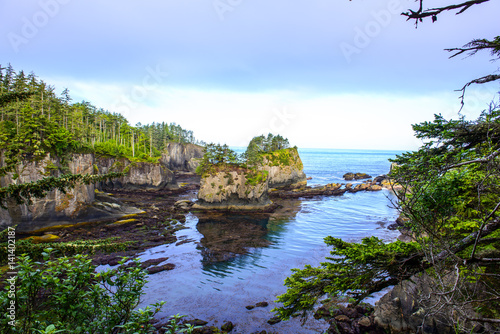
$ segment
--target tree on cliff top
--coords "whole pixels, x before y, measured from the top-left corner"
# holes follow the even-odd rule
[[[46,154],[50,152],[63,154],[61,145],[68,145],[68,138],[60,138],[61,140],[54,142],[54,140],[43,142],[38,133],[33,127],[37,128],[45,126],[43,131],[54,130],[55,133],[47,134],[53,138],[59,133],[56,125],[45,118],[32,118],[21,133],[16,125],[4,120],[0,120],[0,157],[3,161],[0,170],[0,178],[13,171],[16,165],[25,160],[29,161],[43,158]],[[79,183],[89,184],[99,182],[121,176],[121,173],[112,173],[103,175],[93,175],[67,174],[60,177],[47,177],[36,182],[20,184],[11,184],[5,187],[0,187],[0,208],[6,209],[8,200],[12,200],[17,204],[21,204],[25,203],[30,204],[33,198],[42,198],[46,196],[49,191],[57,189],[63,192],[75,187]],[[0,110],[14,102],[18,103],[27,99],[35,93],[28,90],[19,92],[0,92]],[[16,140],[12,140],[8,135],[15,136]],[[66,130],[62,132],[66,135]],[[14,178],[18,177],[14,173]],[[31,107],[28,111],[32,112]]]
[[[223,145],[211,143],[206,145],[204,155],[199,165],[196,170],[196,174],[202,175],[213,170],[214,167],[219,166],[235,165],[239,163],[238,154],[229,148],[226,144]]]
[[[272,152],[277,150],[289,148],[290,146],[288,139],[285,138],[280,135],[275,136],[269,132],[267,138],[263,135],[254,137],[250,142],[245,153],[244,152],[243,157],[249,165],[253,165],[262,162],[262,155],[266,153]]]

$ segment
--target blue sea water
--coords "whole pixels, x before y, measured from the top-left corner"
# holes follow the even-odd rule
[[[399,232],[387,230],[387,226],[395,221],[398,212],[390,204],[394,198],[388,190],[377,192],[361,192],[335,197],[321,197],[291,201],[292,213],[288,216],[272,216],[268,219],[256,222],[244,217],[236,217],[247,224],[260,224],[266,231],[265,239],[270,243],[266,246],[250,248],[249,254],[236,256],[227,261],[204,265],[203,251],[199,244],[204,236],[198,230],[198,217],[188,213],[186,224],[188,229],[179,231],[177,237],[188,242],[178,246],[166,245],[147,250],[141,257],[145,260],[152,258],[169,257],[168,262],[176,264],[175,270],[150,275],[143,306],[164,299],[167,303],[158,317],[166,319],[176,313],[208,321],[212,325],[220,326],[227,320],[236,324],[235,333],[251,333],[261,331],[284,333],[321,333],[327,327],[326,323],[312,319],[302,327],[298,318],[271,326],[265,322],[274,315],[269,311],[276,305],[273,301],[287,289],[282,284],[293,268],[302,268],[305,264],[318,265],[330,252],[322,240],[327,236],[332,236],[355,242],[367,236],[376,236],[388,242],[397,238]],[[313,178],[307,183],[314,185],[343,182],[342,175],[347,172],[362,172],[375,176],[388,173],[390,165],[389,158],[393,158],[399,151],[300,149],[300,153],[306,175]],[[244,307],[263,301],[269,302],[270,307],[248,310]]]

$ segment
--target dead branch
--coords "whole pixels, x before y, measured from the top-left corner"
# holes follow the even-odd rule
[[[431,17],[433,22],[437,21],[437,16],[443,12],[458,9],[460,10],[455,14],[457,15],[463,13],[471,7],[478,4],[490,1],[488,0],[473,0],[467,1],[463,3],[440,7],[423,10],[423,4],[424,0],[419,0],[419,8],[416,12],[410,9],[408,10],[410,11],[400,14],[407,17],[407,20],[414,19],[416,26],[420,22],[422,22],[422,18]]]

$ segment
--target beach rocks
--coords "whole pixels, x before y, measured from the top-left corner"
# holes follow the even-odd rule
[[[373,177],[365,173],[355,173],[349,172],[343,175],[344,180],[348,181],[352,180],[356,180],[369,179]]]
[[[180,210],[186,211],[190,209],[194,204],[192,201],[188,200],[180,200],[174,203],[174,208]]]
[[[373,306],[366,304],[354,305],[348,305],[347,307],[331,305],[325,305],[317,310],[314,316],[317,319],[324,318],[330,325],[327,333],[353,334],[366,333],[377,334],[386,332],[376,324],[373,315]]]

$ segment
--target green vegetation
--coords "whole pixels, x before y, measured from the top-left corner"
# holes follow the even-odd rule
[[[95,152],[99,155],[144,159],[159,156],[169,142],[196,143],[193,132],[183,129],[174,123],[154,123],[147,125],[138,124],[131,126],[124,116],[98,108],[85,101],[73,104],[67,88],[60,96],[56,96],[53,87],[38,79],[33,72],[27,75],[22,71],[16,73],[10,64],[5,68],[0,67],[0,148],[5,156],[7,165],[15,164],[20,161],[30,161],[43,158],[49,153],[63,159],[68,157],[70,153]]]
[[[124,266],[126,259],[121,260],[118,269],[97,274],[90,260],[84,255],[77,255],[73,258],[62,257],[57,259],[51,259],[52,249],[44,249],[42,262],[35,262],[28,256],[20,256],[16,269],[19,274],[6,281],[7,285],[0,293],[0,307],[5,311],[15,300],[15,323],[7,316],[0,318],[0,328],[2,333],[55,333],[59,332],[70,333],[154,333],[154,328],[151,323],[154,316],[165,302],[157,303],[144,309],[136,309],[139,303],[143,288],[146,283],[146,272],[141,270],[137,261],[134,266]],[[10,289],[11,285],[16,287],[15,294]]]
[[[94,254],[99,251],[109,253],[117,252],[126,250],[130,247],[130,242],[119,242],[117,236],[112,238],[93,240],[80,240],[68,242],[40,243],[34,243],[31,239],[19,240],[16,241],[16,253],[23,254],[28,256],[34,260],[41,260],[45,248],[50,248],[56,251],[63,256],[72,256],[78,254]],[[0,244],[0,263],[7,263],[8,253],[8,243],[5,241]]]
[[[266,160],[269,166],[290,166],[295,165],[299,169],[303,168],[302,162],[298,158],[299,156],[297,147],[282,149],[267,153],[263,153],[261,156]]]
[[[284,305],[274,310],[282,320],[286,320],[293,316],[298,315],[306,316],[307,312],[312,310],[319,299],[326,295],[333,299],[339,299],[348,295],[352,302],[357,303],[370,294],[398,282],[398,278],[403,274],[400,266],[412,264],[412,259],[419,251],[419,245],[415,243],[404,243],[399,241],[387,244],[375,237],[364,238],[360,244],[345,242],[338,238],[326,237],[325,243],[334,248],[331,252],[332,257],[327,257],[328,262],[321,263],[321,267],[313,267],[307,264],[304,269],[293,269],[293,274],[285,280],[285,285],[289,288],[285,294],[278,296],[278,301]]]
[[[449,320],[450,324],[461,330],[471,330],[475,322],[492,323],[500,316],[500,307],[491,305],[491,300],[500,300],[499,287],[500,240],[497,236],[500,232],[500,219],[498,212],[500,205],[500,109],[492,104],[490,111],[484,111],[477,120],[469,121],[464,118],[457,120],[447,120],[436,114],[434,122],[425,122],[413,126],[417,137],[425,140],[425,144],[417,151],[405,153],[392,161],[399,165],[392,170],[390,177],[404,188],[397,193],[399,210],[408,220],[406,226],[414,237],[415,242],[405,244],[398,241],[387,244],[376,238],[365,238],[361,244],[351,243],[329,237],[325,242],[334,248],[327,262],[316,268],[309,266],[301,270],[297,269],[284,283],[289,289],[277,299],[284,304],[275,310],[284,320],[298,313],[305,314],[313,308],[318,299],[326,295],[333,299],[345,296],[352,298],[353,303],[357,303],[370,294],[409,278],[415,274],[426,272],[432,281],[429,287],[432,293],[421,296],[419,301],[427,314],[439,314]]]
[[[223,145],[211,143],[206,145],[204,155],[199,165],[196,170],[196,174],[202,175],[209,174],[215,172],[219,169],[223,169],[232,166],[238,167],[241,165],[237,153],[230,149],[226,144]]]
[[[0,178],[10,172],[15,172],[17,167],[32,161],[40,161],[49,155],[60,160],[60,166],[56,166],[51,162],[46,169],[46,176],[51,176],[36,182],[25,184],[11,185],[0,189],[0,207],[5,208],[7,200],[13,199],[19,204],[26,202],[29,204],[32,198],[43,198],[51,190],[58,189],[64,192],[72,188],[78,183],[90,184],[121,176],[119,172],[100,176],[94,175],[71,175],[64,169],[73,153],[87,153],[94,152],[99,156],[127,157],[132,161],[157,162],[162,150],[172,141],[187,143],[196,142],[192,132],[183,129],[174,123],[159,123],[131,126],[122,115],[99,109],[88,102],[72,103],[68,89],[64,90],[60,96],[56,96],[53,87],[38,79],[33,72],[27,75],[22,71],[16,73],[10,64],[5,68],[0,67],[0,154],[3,160],[0,170]],[[58,177],[50,175],[58,171],[66,174]],[[12,178],[16,179],[18,175],[14,173]]]
[[[279,135],[274,136],[273,134],[269,133],[267,137],[263,135],[255,137],[251,140],[249,144],[245,153],[243,154],[242,159],[246,160],[248,165],[254,165],[262,163],[264,154],[282,150],[290,147],[288,139],[284,138]]]
[[[250,171],[249,172],[245,174],[246,178],[246,182],[245,183],[246,185],[251,184],[249,185],[255,186],[262,183],[266,181],[268,177],[268,171],[266,171],[250,169]]]
[[[266,181],[269,173],[266,171],[258,170],[258,165],[263,163],[265,158],[271,166],[289,166],[295,161],[298,156],[297,147],[290,149],[288,140],[279,135],[275,136],[270,133],[267,138],[263,136],[254,137],[249,144],[246,152],[239,156],[226,145],[214,144],[213,143],[206,145],[205,153],[199,166],[196,171],[201,176],[223,171],[227,172],[224,177],[228,179],[227,184],[230,185],[234,184],[234,179],[227,171],[234,170],[243,170],[246,178],[245,184],[255,186]],[[216,184],[212,183],[212,189]]]
[[[500,328],[500,268],[500,215],[500,109],[498,105],[493,104],[475,120],[467,120],[462,116],[457,120],[447,120],[436,114],[434,121],[413,125],[417,138],[423,139],[424,144],[418,151],[405,153],[393,160],[397,165],[388,176],[403,188],[396,192],[398,200],[397,205],[403,217],[407,219],[405,226],[416,242],[405,244],[397,242],[385,244],[377,238],[365,238],[361,244],[349,243],[330,237],[325,240],[333,249],[326,262],[316,268],[309,266],[301,270],[295,269],[285,283],[289,290],[277,299],[284,305],[273,310],[283,319],[310,311],[318,300],[326,296],[331,300],[348,300],[355,305],[372,293],[410,278],[426,277],[426,292],[419,291],[417,296],[408,295],[417,305],[424,320],[431,316],[438,317],[458,333],[468,333],[486,331],[498,332]],[[418,9],[401,14],[417,24],[430,17],[434,23],[443,12],[455,11],[459,14],[474,6],[490,0],[474,0],[425,10],[424,0],[418,0]],[[465,54],[473,55],[482,50],[489,51],[495,59],[500,59],[500,36],[491,40],[477,38],[461,48],[446,49],[455,56]],[[480,84],[500,80],[500,75],[490,74],[466,83],[462,88],[462,106],[466,89],[473,84]],[[421,322],[419,330],[428,325]]]

